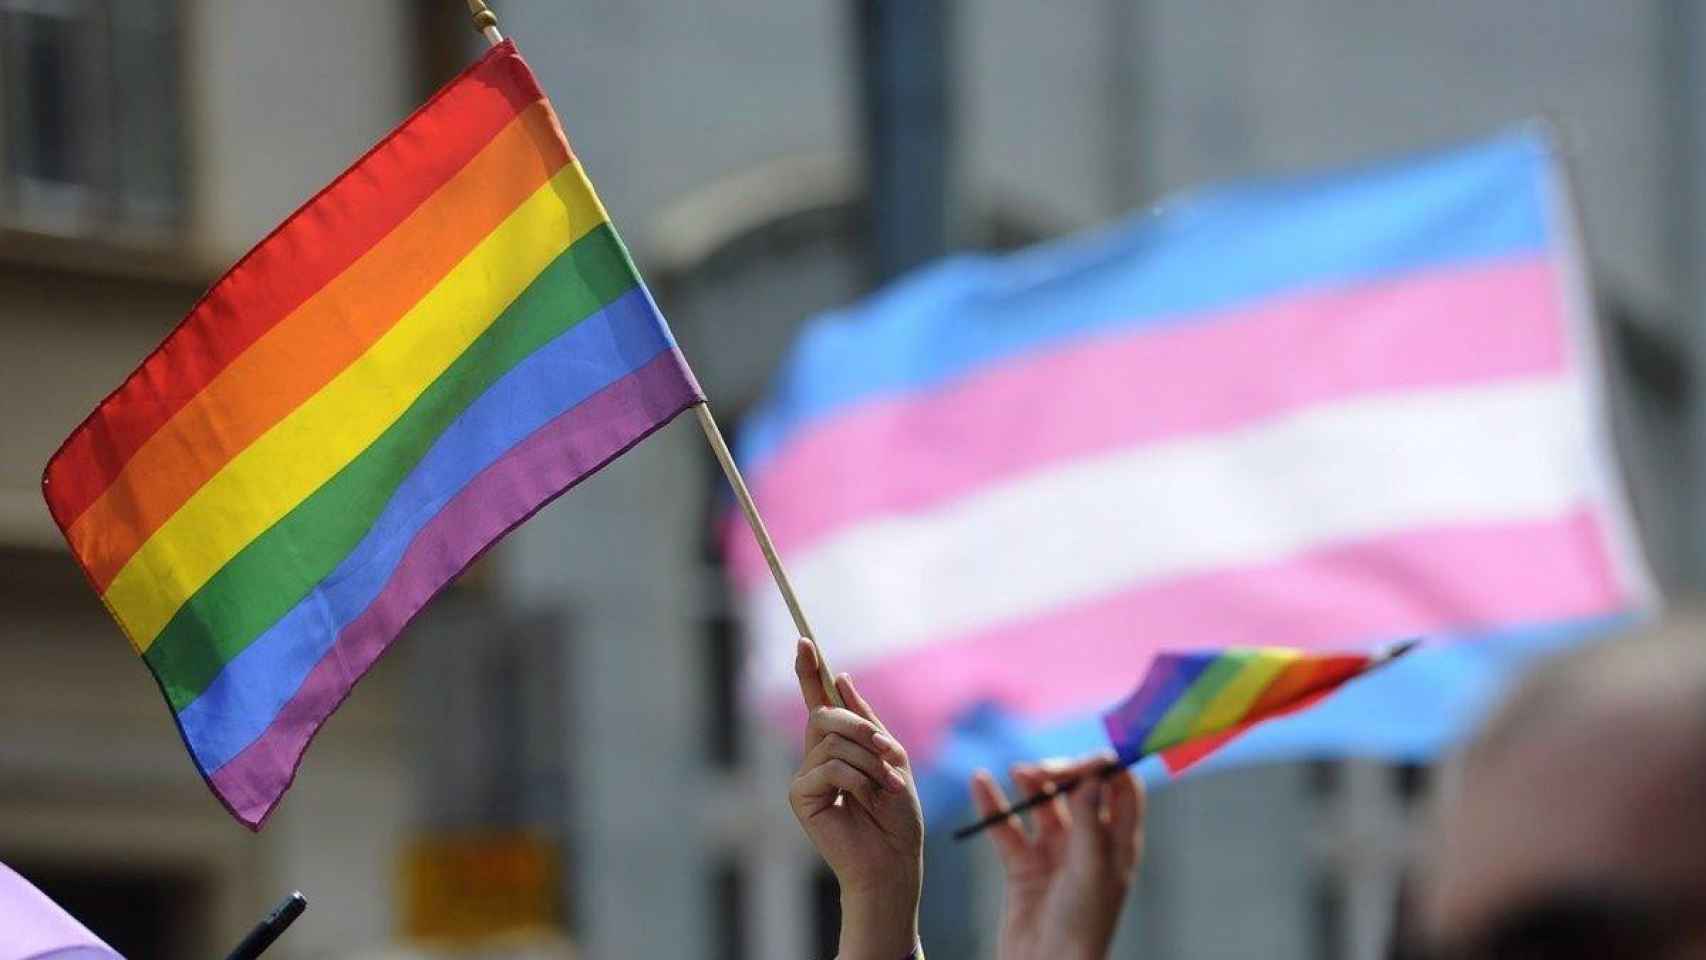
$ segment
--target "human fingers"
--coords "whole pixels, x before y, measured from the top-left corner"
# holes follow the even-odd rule
[[[1116,762],[1112,753],[1107,752],[1089,754],[1072,760],[1058,759],[1045,760],[1040,765],[1043,771],[1057,783],[1069,779],[1080,780],[1092,776],[1106,776],[1109,766]]]
[[[1048,841],[1065,833],[1069,819],[1064,797],[1056,795],[1032,808],[1036,827],[1036,835],[1039,841]],[[1010,774],[1018,791],[1027,798],[1040,794],[1057,794],[1056,782],[1039,765],[1015,764],[1010,769]]]
[[[828,697],[820,678],[818,663],[818,652],[813,642],[808,638],[800,638],[796,647],[796,654],[794,666],[803,700],[808,711],[812,711],[829,704]]]
[[[894,767],[888,764],[871,749],[837,733],[829,733],[823,737],[807,756],[801,767],[807,769],[818,766],[833,758],[845,761],[884,787],[897,792],[906,789],[905,777]]]
[[[1029,838],[1019,816],[1011,813],[988,829],[998,854],[1005,863],[1009,863],[1025,855],[1029,847]],[[980,818],[987,817],[1011,807],[1004,792],[995,780],[987,771],[979,770],[974,775],[971,782],[974,805]]]
[[[1107,863],[1112,851],[1112,846],[1108,834],[1108,825],[1102,815],[1106,786],[1099,777],[1091,776],[1080,783],[1070,799],[1069,858],[1098,867]]]
[[[867,720],[877,728],[879,734],[874,738],[879,749],[896,765],[904,769],[909,768],[909,758],[904,748],[883,723],[869,703],[856,688],[850,675],[843,672],[836,680],[838,690],[847,706],[863,719]]]
[[[824,736],[833,733],[873,750],[895,767],[904,769],[908,760],[897,742],[881,730],[877,725],[846,708],[823,706],[812,711],[808,723],[808,753]]]
[[[856,688],[850,674],[842,673],[836,677],[836,684],[845,704],[864,718],[870,720],[887,733],[887,729],[870,704]]]
[[[837,792],[844,793],[869,811],[877,810],[879,789],[876,782],[847,762],[838,758],[833,758],[802,772],[795,780],[793,792],[810,807],[816,808],[832,801]]]
[[[1142,855],[1143,835],[1143,824],[1146,806],[1146,793],[1140,779],[1129,769],[1124,769],[1107,780],[1107,825],[1114,858],[1122,870],[1128,871],[1136,867]]]

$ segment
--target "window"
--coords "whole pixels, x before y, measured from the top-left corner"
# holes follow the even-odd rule
[[[1347,948],[1345,897],[1345,876],[1335,871],[1320,868],[1319,864],[1312,877],[1311,896],[1313,931],[1317,960],[1345,960]]]
[[[0,224],[71,237],[122,228],[121,235],[139,239],[167,234],[181,217],[182,159],[177,0],[0,0]]]
[[[746,924],[749,913],[748,876],[741,861],[735,855],[726,855],[718,861],[712,873],[710,898],[713,932],[710,945],[712,955],[720,960],[738,960],[751,954]]]
[[[1328,958],[1380,956],[1392,945],[1395,915],[1411,860],[1411,838],[1433,771],[1429,766],[1414,764],[1390,765],[1368,760],[1318,762],[1310,765],[1310,791],[1321,819],[1315,846],[1313,905],[1315,955]]]

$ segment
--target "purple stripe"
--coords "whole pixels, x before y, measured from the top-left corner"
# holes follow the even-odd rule
[[[1106,713],[1104,721],[1111,743],[1123,759],[1131,759],[1141,755],[1143,744],[1150,732],[1179,698],[1221,655],[1217,653],[1163,653],[1156,655],[1148,673],[1138,689],[1126,700]]]
[[[555,419],[507,452],[458,493],[414,538],[379,597],[344,630],[261,737],[208,778],[214,792],[237,819],[257,831],[293,780],[301,757],[320,726],[426,602],[501,537],[560,494],[625,451],[700,398],[680,353],[672,349]]]

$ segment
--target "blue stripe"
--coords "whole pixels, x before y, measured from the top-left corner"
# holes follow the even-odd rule
[[[1311,709],[1259,725],[1187,771],[1183,777],[1263,763],[1359,757],[1396,762],[1431,762],[1472,732],[1508,686],[1538,660],[1631,626],[1634,616],[1619,614],[1433,639],[1391,665],[1357,679]],[[1110,744],[1097,709],[1041,724],[1026,725],[986,704],[968,714],[918,776],[920,795],[931,821],[958,823],[968,813],[968,777],[978,768],[1003,772],[1010,763],[1108,750]],[[1137,766],[1147,785],[1158,786],[1171,780],[1156,758],[1148,758]]]
[[[377,598],[414,536],[475,476],[544,425],[673,347],[645,290],[637,287],[563,333],[508,371],[451,424],[401,484],[363,540],[300,603],[228,663],[205,691],[178,714],[182,730],[202,769],[211,774],[260,736],[338,637],[339,633]]]
[[[1545,190],[1549,150],[1539,137],[1524,133],[1365,172],[1224,188],[1094,235],[1070,239],[1006,257],[960,257],[926,268],[858,305],[815,321],[801,334],[765,405],[747,421],[738,445],[743,465],[758,470],[795,431],[850,406],[929,387],[1022,354],[1085,335],[1189,322],[1195,316],[1284,294],[1539,252],[1548,242]]]

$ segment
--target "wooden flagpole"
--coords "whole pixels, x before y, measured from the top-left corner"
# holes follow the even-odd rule
[[[697,420],[726,478],[734,492],[741,510],[757,542],[800,636],[816,643],[806,617],[754,501],[706,401],[693,405]],[[494,46],[503,41],[495,15],[484,0],[466,0],[475,28]],[[844,707],[825,656],[818,647],[817,663],[820,682],[829,701],[837,707]]]
[[[816,641],[773,543],[734,459],[709,408],[708,402],[700,402],[693,407],[699,423],[734,493],[800,636]],[[844,706],[826,659],[820,647],[817,653],[819,678],[831,703],[837,706]]]

